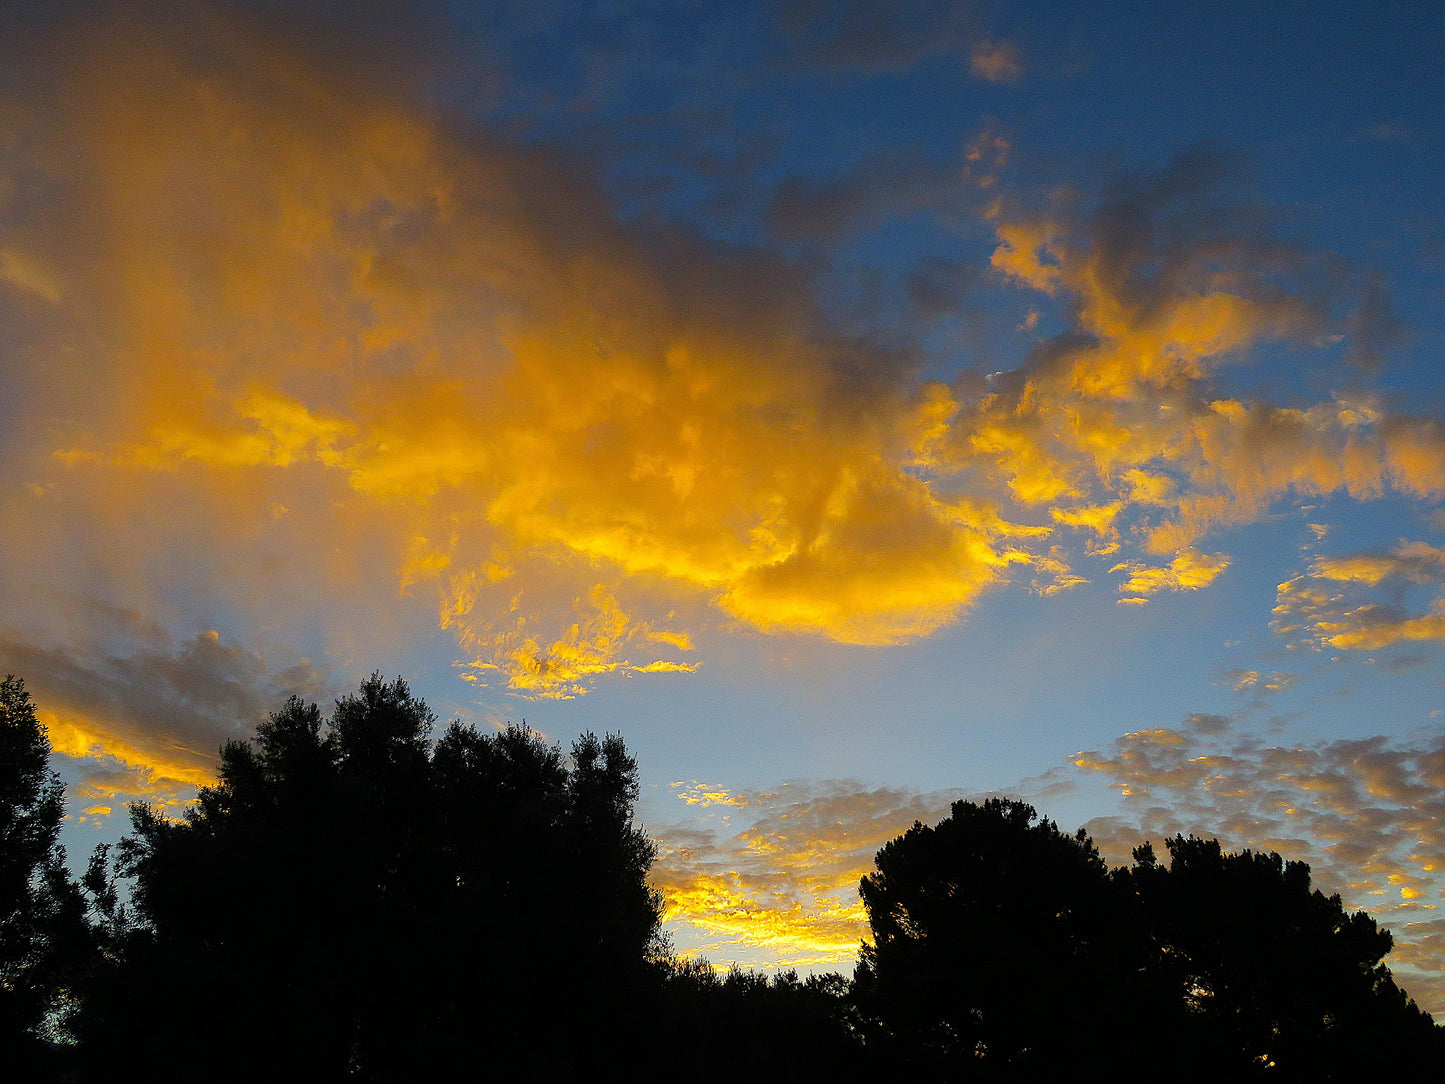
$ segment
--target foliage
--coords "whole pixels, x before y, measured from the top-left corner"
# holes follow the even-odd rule
[[[1132,887],[1155,946],[1154,971],[1169,994],[1167,1024],[1189,1042],[1194,1073],[1272,1076],[1277,1068],[1300,1080],[1359,1079],[1385,1070],[1410,1071],[1445,1053],[1428,1017],[1397,987],[1383,960],[1392,947],[1392,937],[1364,912],[1347,913],[1339,898],[1311,889],[1309,865],[1268,852],[1225,853],[1217,840],[1176,837],[1167,841],[1170,866],[1160,866],[1148,845],[1135,850],[1133,869],[1119,872],[1120,881]]]
[[[9,675],[0,684],[0,1062],[14,1066],[29,1061],[35,1053],[37,1037],[53,1037],[62,1024],[70,999],[70,981],[88,950],[84,899],[68,874],[58,836],[64,811],[62,782],[48,766],[49,741],[36,716],[34,706],[22,680]]]
[[[677,1065],[741,1065],[767,1068],[763,1075],[777,1080],[838,1082],[873,1079],[867,1055],[852,1024],[846,979],[834,973],[804,977],[789,969],[770,976],[733,967],[721,976],[706,960],[675,961],[668,969],[657,1005],[651,1067],[660,1073],[674,1071]]]
[[[873,1040],[922,1072],[943,1073],[961,1059],[1027,1075],[1044,1073],[1074,1062],[1089,1043],[1105,1040],[1116,1025],[1104,1005],[1126,989],[1130,962],[1115,936],[1122,899],[1093,843],[1082,833],[1070,837],[1023,802],[991,798],[981,806],[959,801],[935,828],[917,824],[878,852],[876,871],[863,879],[860,890],[874,940],[864,945],[856,977],[859,1002],[878,1025]]]
[[[214,1062],[217,1045],[225,1048],[220,1075],[253,1080],[284,1065],[302,1077],[427,1078],[469,1063],[549,1078],[584,1070],[613,1047],[637,1040],[617,1007],[644,973],[658,934],[659,901],[645,881],[654,846],[632,822],[637,767],[620,738],[585,735],[574,744],[570,761],[524,726],[485,736],[455,723],[431,746],[432,712],[401,682],[372,677],[323,721],[318,707],[294,699],[259,727],[254,742],[232,742],[223,749],[220,779],[179,822],[148,806],[133,807],[132,834],[122,843],[121,867],[133,880],[138,927],[130,936],[126,980],[129,987],[176,992],[160,1013],[139,1010],[120,987],[97,999],[92,1021],[95,1048],[120,1037],[152,1066],[175,1070]],[[560,1036],[546,1025],[547,1015],[568,1022]],[[218,1025],[235,1038],[218,1043]]]
[[[1310,890],[1308,866],[1269,854],[1224,854],[1217,841],[1169,840],[1170,867],[1160,866],[1147,846],[1136,851],[1133,868],[1110,871],[1083,830],[1069,837],[1023,802],[991,798],[981,806],[959,801],[936,827],[917,825],[884,847],[860,888],[874,941],[862,950],[854,988],[873,1046],[920,1078],[1033,1080],[1064,1073],[1102,1076],[1140,1058],[1168,1079],[1342,1079],[1361,1075],[1367,1066],[1409,1069],[1439,1058],[1439,1033],[1394,984],[1382,962],[1391,940],[1365,913],[1346,914],[1339,899]]]

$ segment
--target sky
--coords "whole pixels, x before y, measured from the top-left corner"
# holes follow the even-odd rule
[[[0,669],[26,679],[68,785],[71,854],[123,833],[130,801],[183,809],[231,741],[295,694],[327,705],[373,671],[404,676],[441,716],[488,728],[522,721],[565,747],[582,731],[621,732],[641,765],[639,817],[653,836],[673,947],[724,964],[850,971],[866,929],[855,887],[882,843],[966,797],[1017,795],[1122,865],[1135,845],[1189,832],[1310,862],[1316,884],[1390,927],[1396,977],[1428,1011],[1445,1013],[1445,273],[1443,10],[1432,4],[1363,2],[1190,5],[891,1],[53,3],[0,8]]]

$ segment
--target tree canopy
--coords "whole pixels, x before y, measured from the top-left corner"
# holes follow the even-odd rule
[[[254,741],[231,742],[222,751],[220,778],[178,822],[149,805],[133,807],[133,832],[122,844],[120,869],[135,879],[134,905],[139,920],[127,981],[158,990],[188,990],[140,1028],[122,991],[97,1008],[95,1028],[146,1043],[148,1064],[179,1068],[203,1063],[215,1047],[214,1022],[223,1021],[243,1040],[228,1047],[222,1073],[249,1080],[283,1063],[317,1079],[358,1072],[371,1079],[426,1077],[463,1064],[533,1068],[546,1079],[581,1071],[640,1026],[615,1012],[620,996],[638,981],[657,942],[660,904],[645,880],[655,849],[632,821],[637,766],[620,737],[583,735],[568,758],[523,726],[485,735],[455,723],[432,745],[433,714],[403,683],[373,676],[323,720],[317,706],[294,699],[259,727]],[[551,1015],[567,1021],[562,1041],[544,1038]]]
[[[0,682],[0,1064],[17,1065],[28,1063],[34,1054],[36,1038],[45,1034],[48,1016],[65,1010],[68,988],[87,949],[84,899],[70,878],[58,838],[63,809],[63,785],[49,766],[50,743],[36,716],[34,705],[21,679],[9,675]]]
[[[1169,996],[1156,1007],[1176,1034],[1187,1041],[1194,1072],[1274,1076],[1274,1070],[1313,1080],[1356,1079],[1385,1070],[1420,1068],[1445,1053],[1429,1020],[1398,987],[1383,960],[1392,948],[1392,936],[1364,912],[1347,912],[1339,898],[1312,889],[1309,864],[1266,852],[1225,853],[1218,841],[1178,836],[1166,842],[1170,865],[1160,865],[1149,845],[1135,850],[1133,868],[1118,871],[1118,880],[1132,891],[1139,928],[1150,935],[1152,952],[1148,961],[1156,985]]]
[[[1095,847],[1084,834],[1070,836],[1022,802],[992,798],[981,805],[954,803],[951,816],[932,827],[918,824],[877,852],[877,870],[863,879],[859,888],[874,940],[863,947],[855,982],[865,1011],[882,1025],[875,1039],[925,1070],[949,1075],[959,1061],[1040,1073],[1063,1066],[1114,1027],[1115,1007],[1102,1007],[1124,989],[1130,963],[1113,935],[1121,897]]]
[[[1137,849],[1133,867],[1110,871],[1083,829],[1070,837],[1022,801],[992,798],[980,805],[962,801],[934,828],[919,824],[881,849],[860,890],[874,941],[863,946],[854,989],[874,1044],[920,1077],[1033,1080],[1059,1073],[1117,1073],[1128,1062],[1170,1079],[1354,1079],[1370,1067],[1412,1068],[1439,1058],[1442,1048],[1432,1022],[1397,988],[1382,961],[1392,942],[1367,914],[1345,912],[1339,899],[1311,890],[1308,865],[1257,852],[1225,853],[1217,841],[1177,837],[1167,842],[1171,865],[1161,866],[1148,846]]]
[[[523,725],[482,733],[454,722],[435,738],[435,715],[403,682],[373,675],[329,712],[294,697],[243,739],[221,749],[219,777],[178,820],[150,805],[136,804],[113,871],[104,846],[77,887],[58,844],[63,795],[34,706],[18,678],[0,683],[0,1055],[34,1077],[109,1078],[116,1052],[164,1077],[416,1080],[488,1073],[516,1081],[655,1076],[688,1065],[740,1059],[786,1079],[1039,1080],[1129,1074],[1179,1080],[1341,1080],[1439,1067],[1442,1034],[1397,986],[1383,962],[1392,940],[1371,918],[1312,888],[1307,864],[1182,835],[1165,841],[1167,864],[1143,845],[1127,868],[1110,869],[1085,831],[1068,834],[1021,800],[958,802],[936,826],[917,824],[882,848],[859,889],[871,931],[851,984],[839,976],[762,975],[673,959],[660,933],[661,900],[647,880],[656,847],[634,820],[639,768],[619,735],[582,734],[566,753]],[[71,1036],[69,1049],[41,1042]]]

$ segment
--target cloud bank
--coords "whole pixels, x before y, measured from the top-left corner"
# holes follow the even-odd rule
[[[12,88],[6,113],[6,239],[0,288],[25,335],[4,354],[11,382],[29,389],[29,410],[6,458],[6,519],[70,537],[78,520],[127,526],[82,563],[126,570],[118,604],[137,604],[184,568],[238,605],[277,582],[429,600],[476,678],[527,696],[579,696],[602,674],[688,671],[699,663],[677,609],[775,634],[812,634],[859,645],[903,643],[964,619],[981,594],[1021,577],[1046,593],[1112,574],[1126,603],[1203,588],[1229,567],[1229,554],[1198,548],[1203,538],[1257,519],[1284,498],[1343,493],[1364,500],[1394,491],[1434,502],[1445,485],[1445,443],[1436,424],[1352,400],[1288,407],[1218,395],[1213,374],[1278,341],[1306,343],[1329,330],[1330,313],[1286,284],[1295,256],[1199,209],[1226,163],[1208,147],[1112,188],[1034,204],[999,196],[982,210],[996,237],[991,273],[1055,306],[1062,326],[1040,334],[1025,364],[981,379],[971,367],[950,381],[922,380],[894,358],[865,354],[815,306],[806,270],[765,251],[619,223],[575,160],[449,121],[418,100],[240,18],[198,13],[164,25],[121,7],[81,25],[40,101]],[[76,572],[25,540],[12,538],[40,586]],[[1408,634],[1439,636],[1427,619]]]

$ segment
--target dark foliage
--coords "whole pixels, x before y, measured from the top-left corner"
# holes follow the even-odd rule
[[[1169,1014],[1162,1022],[1187,1042],[1191,1074],[1201,1077],[1226,1074],[1234,1078],[1351,1080],[1436,1066],[1445,1050],[1429,1018],[1397,987],[1382,960],[1392,947],[1392,937],[1364,912],[1347,913],[1338,895],[1327,897],[1310,887],[1310,866],[1272,853],[1225,853],[1217,840],[1176,837],[1166,842],[1171,865],[1161,867],[1149,846],[1136,849],[1134,867],[1118,872],[1119,881],[1132,889],[1152,943],[1154,979],[1170,996],[1157,1007]]]
[[[735,968],[721,976],[705,961],[678,962],[668,970],[653,1017],[655,1030],[648,1061],[657,1074],[675,1075],[679,1066],[744,1066],[760,1077],[774,1080],[846,1082],[878,1079],[876,1068],[855,1025],[849,1001],[849,983],[836,973],[802,978],[793,970],[768,976]]]
[[[85,899],[67,872],[64,852],[57,841],[64,810],[62,781],[48,768],[49,743],[22,680],[9,675],[0,684],[0,1065],[16,1068],[31,1066],[45,1053],[44,1042],[63,1034],[64,1019],[72,1002],[74,981],[83,969],[90,952]]]
[[[657,935],[660,902],[645,881],[654,847],[632,821],[637,768],[619,737],[582,737],[568,760],[523,726],[484,736],[454,723],[432,748],[433,713],[401,682],[371,677],[323,722],[319,710],[294,698],[248,741],[223,749],[220,779],[178,823],[145,805],[133,808],[133,833],[122,843],[121,870],[133,878],[138,927],[128,933],[124,962],[111,989],[98,991],[87,1020],[89,1047],[98,1053],[114,1042],[162,1076],[206,1067],[207,1077],[329,1079],[351,1074],[369,1080],[432,1079],[463,1068],[485,1067],[514,1079],[563,1079],[589,1071],[616,1050],[641,1043],[645,1022],[621,1010],[648,971]],[[137,1002],[136,989],[156,991],[163,1004]]]
[[[1038,1081],[1061,1073],[1093,1080],[1148,1064],[1150,1074],[1173,1080],[1264,1079],[1357,1080],[1369,1066],[1405,1070],[1439,1061],[1440,1039],[1430,1020],[1396,987],[1382,961],[1391,938],[1364,913],[1346,914],[1337,898],[1310,891],[1308,866],[1261,853],[1224,854],[1216,841],[1170,840],[1171,866],[1160,866],[1147,846],[1136,852],[1134,868],[1110,872],[1083,830],[1070,837],[1022,802],[992,799],[980,806],[960,801],[936,828],[918,824],[883,848],[860,888],[874,940],[863,948],[854,991],[871,1046],[914,1078]]]
[[[877,1025],[872,1040],[919,1073],[952,1076],[960,1064],[987,1067],[993,1074],[1042,1079],[1075,1063],[1091,1048],[1120,1040],[1134,1025],[1121,1010],[1130,999],[1133,958],[1121,950],[1122,896],[1093,845],[1083,833],[1070,837],[1022,802],[992,799],[981,806],[959,801],[935,828],[918,824],[877,853],[877,871],[862,880],[860,890],[874,939],[864,947],[856,977],[860,1004]]]
[[[837,975],[726,973],[669,958],[659,935],[660,899],[646,881],[656,847],[633,822],[638,768],[619,736],[582,735],[567,756],[523,726],[485,735],[455,723],[433,742],[434,715],[403,683],[373,676],[329,715],[294,697],[248,740],[224,747],[219,779],[178,822],[138,805],[115,862],[99,847],[80,886],[69,879],[57,840],[63,797],[34,708],[18,679],[0,684],[0,1065],[33,1079],[108,1079],[118,1056],[163,1078],[407,1081],[489,1076],[507,1080],[648,1079],[702,1066],[739,1065],[768,1080],[1039,1080],[1134,1075],[1176,1080],[1340,1080],[1438,1070],[1442,1034],[1395,984],[1383,962],[1392,940],[1372,919],[1312,890],[1307,865],[1193,838],[1167,840],[1169,865],[1141,846],[1130,868],[1110,870],[1084,831],[1069,835],[1021,801],[959,802],[938,826],[917,825],[882,849],[860,889],[872,931],[851,985]]]

